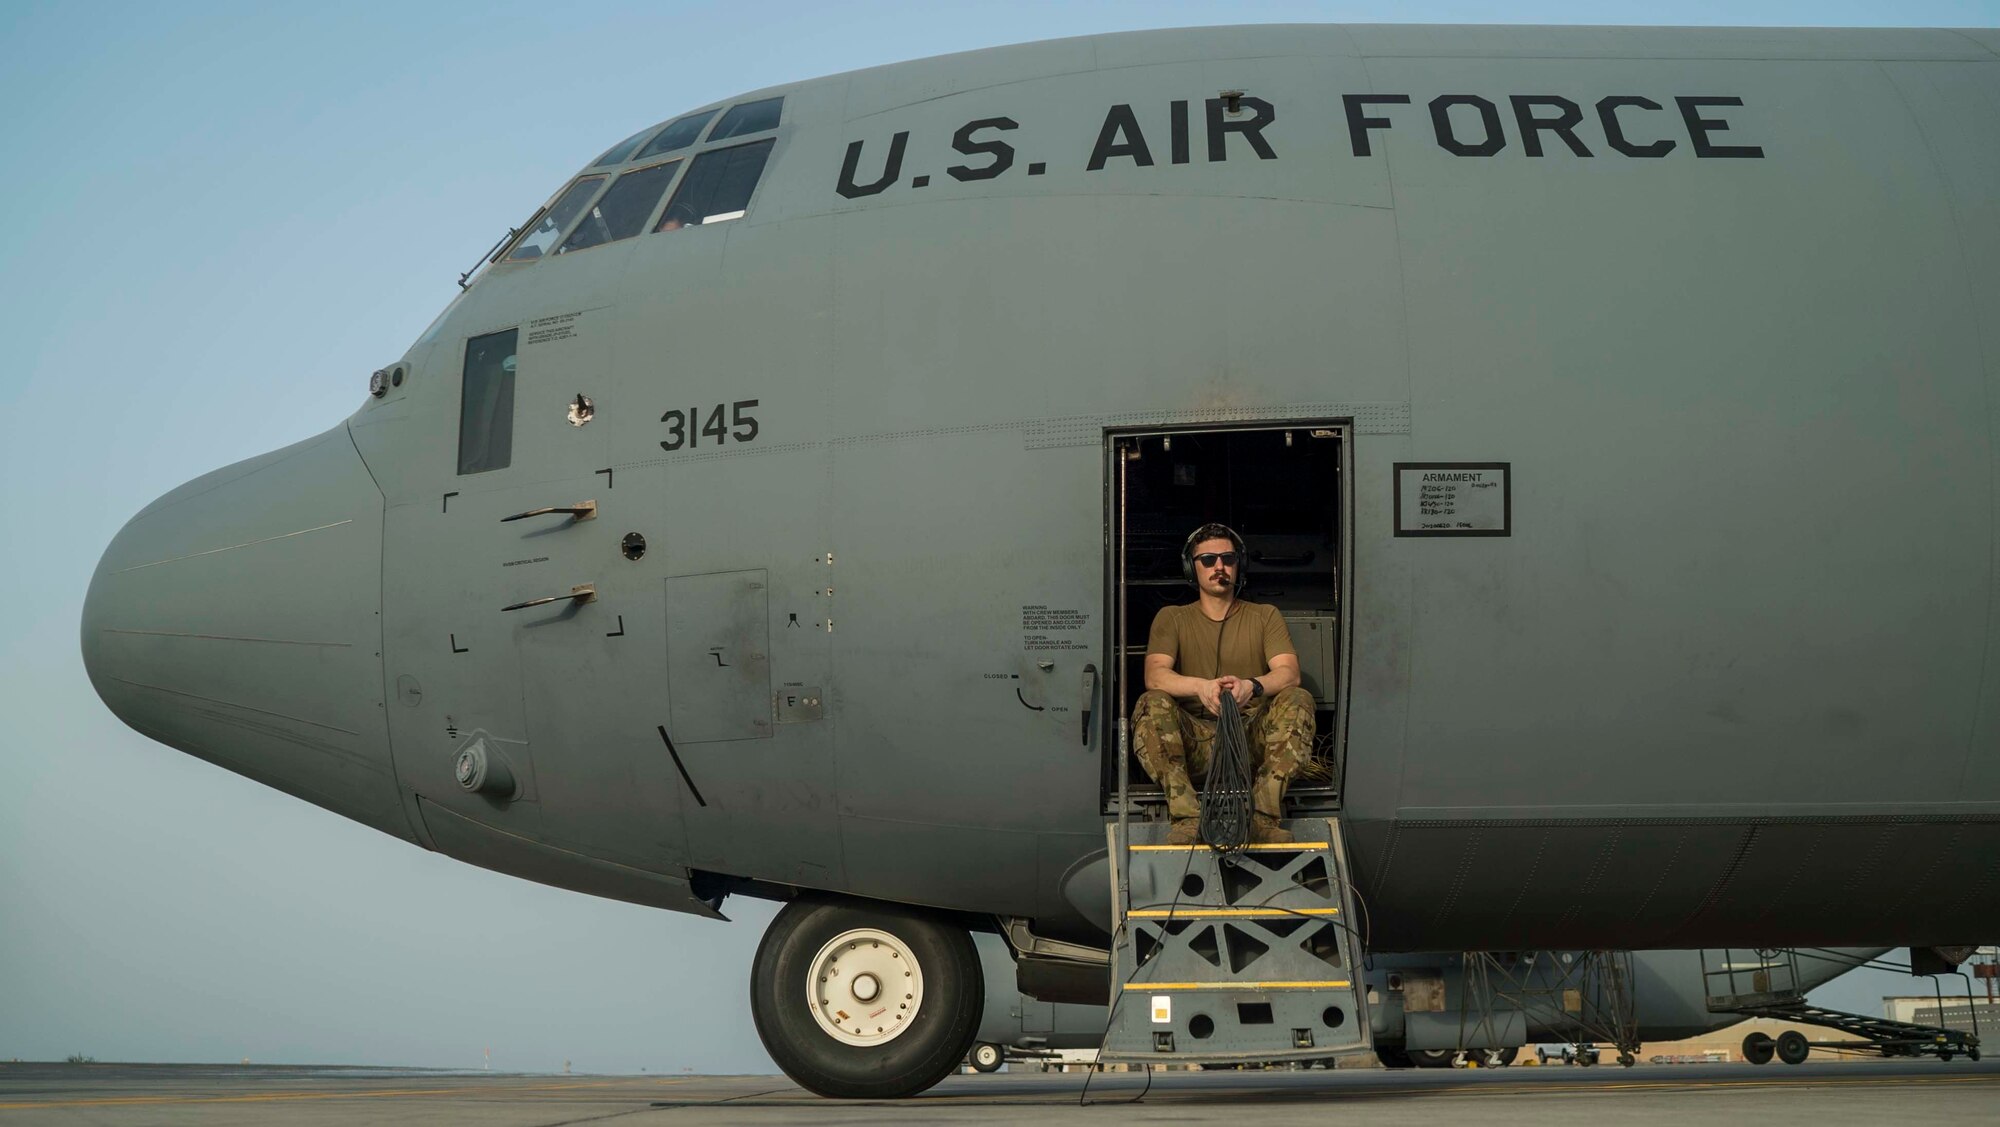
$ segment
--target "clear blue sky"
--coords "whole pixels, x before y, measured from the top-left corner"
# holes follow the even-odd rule
[[[453,277],[583,162],[634,129],[738,90],[981,46],[1104,31],[1226,22],[1479,22],[1995,26],[2000,2],[1677,3],[1111,3],[851,4],[41,3],[0,3],[0,216],[0,336],[21,352],[0,370],[0,593],[0,1012],[0,1059],[250,1060],[476,1066],[488,1046],[496,1069],[768,1071],[746,1013],[747,964],[769,908],[736,900],[727,926],[551,890],[446,861],[153,743],[124,728],[98,703],[81,670],[76,637],[81,598],[102,547],[139,507],[189,477],[323,430],[357,407],[368,372],[397,357],[453,294]],[[1843,985],[1833,1000],[1864,1009],[1902,980]],[[504,988],[467,978],[467,963],[515,968]]]

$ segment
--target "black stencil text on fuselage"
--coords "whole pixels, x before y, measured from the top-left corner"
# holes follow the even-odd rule
[[[1530,159],[1562,155],[1585,160],[1603,155],[1637,159],[1663,158],[1678,153],[1697,159],[1764,158],[1763,146],[1723,143],[1733,126],[1721,111],[1745,106],[1741,97],[1717,95],[1673,95],[1663,100],[1633,93],[1580,99],[1556,94],[1439,94],[1420,103],[1409,94],[1367,93],[1340,95],[1349,156],[1364,158],[1379,156],[1375,142],[1394,129],[1424,129],[1439,149],[1458,157],[1492,157],[1512,151]],[[1169,100],[1162,121],[1158,107],[1119,102],[1107,108],[1082,165],[1087,172],[1117,167],[1153,168],[1202,163],[1224,163],[1232,158],[1280,159],[1279,107],[1262,98],[1242,95],[1199,100],[1203,146],[1195,148],[1196,99]],[[951,150],[969,160],[944,169],[949,180],[964,183],[991,180],[1014,171],[1024,130],[1016,116],[990,115],[966,122],[953,132]],[[837,194],[852,200],[876,195],[902,183],[913,131],[900,129],[891,136],[878,174],[861,181],[867,139],[847,143],[836,183]],[[909,176],[907,185],[916,190],[941,182],[926,173]],[[1044,175],[1047,161],[1027,162],[1024,175]],[[1427,112],[1427,122],[1398,120]]]

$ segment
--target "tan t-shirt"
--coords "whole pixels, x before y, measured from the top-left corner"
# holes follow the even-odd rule
[[[1199,602],[1162,608],[1151,626],[1147,653],[1173,657],[1175,671],[1183,676],[1210,679],[1225,675],[1257,678],[1269,670],[1272,656],[1297,653],[1282,615],[1274,606],[1238,600],[1221,623],[1207,618]]]

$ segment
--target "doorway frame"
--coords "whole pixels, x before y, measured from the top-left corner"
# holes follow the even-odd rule
[[[1295,814],[1337,814],[1345,796],[1352,667],[1355,536],[1354,502],[1355,426],[1353,417],[1306,417],[1105,426],[1101,435],[1101,478],[1103,502],[1103,570],[1104,628],[1100,641],[1106,696],[1097,734],[1100,741],[1100,811],[1108,817],[1120,814],[1119,763],[1121,753],[1130,755],[1129,740],[1120,740],[1120,731],[1129,732],[1130,693],[1123,682],[1127,608],[1121,568],[1124,537],[1123,454],[1126,440],[1194,434],[1302,431],[1332,431],[1339,448],[1335,459],[1338,551],[1336,644],[1331,754],[1336,772],[1329,800],[1294,805]],[[1129,814],[1165,800],[1146,796],[1128,803]]]

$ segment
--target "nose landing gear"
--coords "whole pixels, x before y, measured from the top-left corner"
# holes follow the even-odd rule
[[[817,1094],[839,1098],[896,1098],[916,1094],[936,1084],[958,1066],[975,1037],[983,1003],[984,980],[976,951],[967,931],[914,908],[853,900],[812,898],[786,904],[766,931],[752,966],[752,1018],[768,1052],[790,1078]]]

